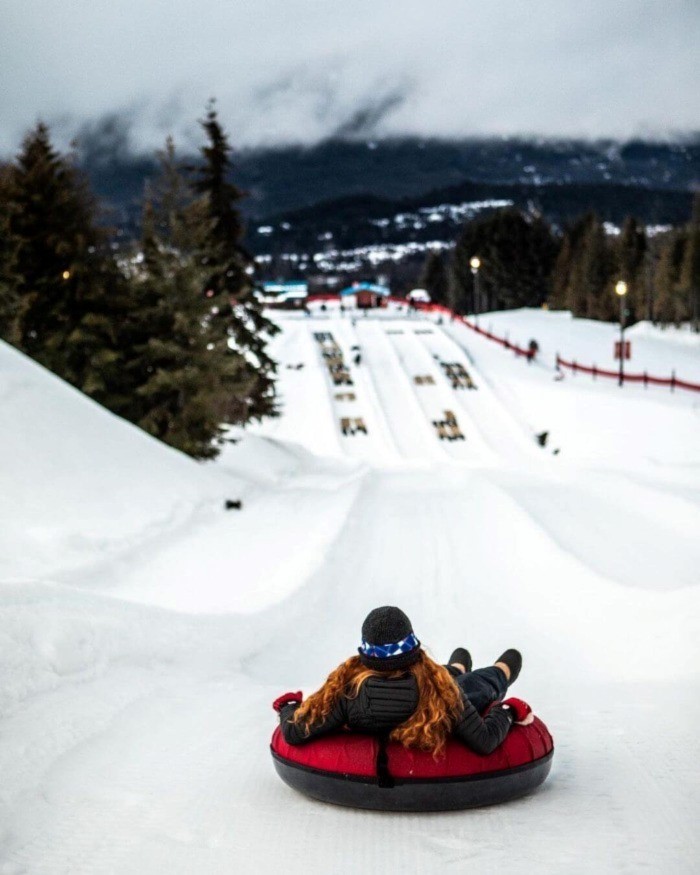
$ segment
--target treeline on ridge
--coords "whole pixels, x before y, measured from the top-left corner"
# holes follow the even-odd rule
[[[662,324],[690,322],[700,331],[700,194],[696,194],[689,223],[652,234],[632,216],[627,218],[618,233],[610,233],[595,213],[588,213],[557,233],[542,216],[510,208],[498,210],[465,224],[452,250],[429,252],[416,283],[429,291],[434,301],[446,304],[461,314],[545,304],[554,309],[569,309],[575,316],[604,320],[616,320],[619,306],[613,288],[620,279],[627,283],[627,322],[645,319]],[[480,263],[478,281],[469,261],[476,256]]]

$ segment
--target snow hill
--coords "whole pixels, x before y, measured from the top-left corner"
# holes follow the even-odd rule
[[[0,493],[0,575],[34,576],[79,568],[99,558],[105,558],[181,525],[224,491],[223,484],[211,472],[110,413],[9,346],[0,341],[0,408],[2,412],[0,451],[3,461],[3,487]]]
[[[275,340],[283,416],[234,439],[218,462],[199,466],[110,415],[8,347],[0,347],[3,470],[0,588],[0,873],[209,873],[406,871],[497,872],[520,865],[541,872],[693,872],[698,858],[697,766],[689,756],[700,711],[697,639],[700,632],[700,396],[571,377],[556,381],[551,355],[562,336],[579,356],[605,355],[613,328],[525,310],[486,317],[518,342],[537,337],[543,356],[531,366],[462,326],[410,315],[398,309],[366,316],[329,307],[310,316],[277,314],[284,330]],[[506,646],[520,646],[526,663],[514,693],[528,700],[552,729],[556,748],[553,773],[539,794],[497,809],[443,815],[377,816],[315,804],[281,785],[272,769],[266,744],[275,721],[268,702],[283,689],[314,690],[333,666],[353,652],[366,611],[384,603],[402,605],[435,658],[445,658],[455,645],[469,646],[477,663],[492,661]],[[648,356],[651,367],[695,379],[695,345],[641,327],[633,355]],[[223,511],[228,497],[243,497],[242,511]],[[534,438],[545,429],[551,433],[544,448]]]

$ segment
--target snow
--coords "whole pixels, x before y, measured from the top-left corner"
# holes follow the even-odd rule
[[[243,433],[235,430],[217,462],[198,465],[112,416],[7,346],[0,346],[0,447],[4,461],[0,500],[0,875],[73,873],[418,872],[500,872],[515,865],[543,873],[694,872],[698,863],[698,769],[692,754],[700,708],[697,643],[700,632],[700,395],[617,385],[579,375],[555,381],[554,352],[604,365],[616,328],[537,310],[481,316],[516,342],[538,338],[542,355],[532,366],[464,327],[390,310],[365,317],[331,307],[312,316],[275,314],[284,329],[274,341],[284,415]],[[470,647],[477,664],[491,661],[508,645],[522,649],[526,665],[513,693],[529,700],[555,735],[553,775],[534,796],[497,808],[441,815],[379,815],[324,806],[295,794],[276,778],[266,748],[275,719],[268,703],[283,689],[311,690],[357,646],[360,623],[372,606],[401,604],[437,659],[458,645]],[[698,379],[696,338],[641,325],[632,330],[634,365]],[[331,331],[349,365],[353,387],[333,387],[313,332]],[[454,412],[466,441],[438,441],[432,422],[447,409]],[[457,362],[468,370],[478,388],[452,390],[440,362]],[[369,434],[341,435],[341,417],[364,417]],[[226,498],[242,499],[242,510],[223,510]],[[540,430],[551,431],[546,448],[533,439]],[[361,364],[352,363],[352,347],[361,347]],[[353,390],[352,402],[335,396]]]
[[[0,341],[0,453],[4,461],[0,494],[0,577],[45,575],[83,567],[98,558],[102,560],[185,523],[225,493],[240,491],[239,480],[214,477],[212,471],[162,444],[107,411]]]
[[[481,327],[491,328],[499,337],[508,336],[511,341],[525,347],[532,337],[540,344],[540,357],[552,365],[557,352],[566,360],[616,371],[619,364],[614,358],[614,343],[619,340],[620,331],[619,324],[573,318],[569,311],[547,311],[530,308],[484,314],[478,318]],[[650,375],[669,377],[675,368],[677,377],[700,383],[700,334],[690,331],[689,327],[677,329],[672,327],[663,329],[646,322],[640,322],[625,329],[625,339],[632,342],[632,357],[624,366],[632,373],[643,373],[646,369]]]

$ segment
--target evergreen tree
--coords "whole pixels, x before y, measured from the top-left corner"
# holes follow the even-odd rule
[[[687,237],[686,229],[675,229],[664,236],[654,274],[655,302],[655,313],[657,320],[664,324],[672,323],[678,326],[688,318],[688,299],[684,291],[681,280],[683,265],[686,257]]]
[[[240,354],[215,342],[212,330],[212,302],[202,291],[209,273],[209,265],[203,265],[200,251],[212,224],[199,203],[193,203],[191,192],[177,165],[172,141],[168,141],[166,150],[161,156],[161,177],[146,198],[139,255],[131,269],[132,301],[131,314],[123,326],[122,343],[128,352],[124,384],[132,389],[124,394],[122,414],[156,437],[197,458],[204,459],[217,455],[227,411],[229,387],[235,386],[249,392],[253,385],[245,360]]]
[[[466,224],[456,244],[452,261],[453,283],[453,294],[460,306],[473,311],[477,305],[479,309],[494,309],[541,305],[549,297],[553,269],[557,251],[557,244],[548,225],[539,216],[527,216],[514,208],[496,211],[484,218]],[[470,260],[475,254],[481,259],[480,280],[482,302],[475,302],[474,278],[470,266]]]
[[[553,309],[570,309],[569,302],[572,272],[582,225],[580,221],[572,227],[565,230],[553,270],[551,295],[548,304]]]
[[[17,271],[17,240],[10,232],[11,219],[15,208],[12,196],[11,177],[11,167],[4,165],[0,167],[0,338],[15,345],[18,341],[19,296],[18,292],[19,278]]]
[[[274,378],[276,367],[267,351],[267,342],[279,329],[263,315],[263,309],[257,295],[254,277],[255,261],[242,244],[244,232],[239,206],[244,193],[228,179],[232,168],[228,139],[219,122],[215,108],[212,102],[202,123],[208,141],[202,149],[203,163],[195,169],[194,189],[201,197],[209,225],[201,246],[202,262],[209,272],[203,289],[211,304],[207,323],[213,350],[232,359],[242,355],[244,368],[234,367],[227,386],[228,403],[222,418],[229,423],[241,423],[277,414]]]
[[[443,255],[439,252],[431,251],[425,260],[419,280],[419,286],[429,292],[432,302],[444,305],[449,305],[449,278]]]
[[[573,281],[577,289],[576,294],[583,303],[583,310],[579,315],[588,318],[612,321],[619,318],[619,303],[614,294],[614,276],[612,254],[604,227],[597,217],[592,216],[586,228],[579,258],[573,272]]]
[[[570,310],[576,317],[607,319],[615,319],[612,281],[614,272],[611,253],[604,227],[594,213],[588,213],[566,230],[554,269],[552,305]]]
[[[633,217],[628,217],[624,223],[619,236],[615,242],[614,251],[617,278],[625,281],[628,285],[628,293],[625,301],[628,312],[628,323],[632,323],[643,317],[646,311],[646,287],[644,273],[644,266],[647,243],[644,226],[639,224]]]
[[[680,278],[680,283],[683,293],[687,296],[688,306],[688,316],[696,332],[700,332],[700,192],[696,192],[694,196],[692,217],[687,232]]]
[[[26,137],[12,170],[10,182],[14,207],[9,222],[10,234],[16,241],[17,292],[19,297],[18,344],[28,355],[109,407],[110,378],[120,371],[116,335],[126,301],[124,284],[108,249],[106,235],[98,229],[94,201],[85,182],[70,162],[58,154],[51,145],[48,128],[42,122]]]

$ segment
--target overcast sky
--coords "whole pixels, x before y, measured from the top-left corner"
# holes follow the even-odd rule
[[[132,147],[139,150],[160,146],[166,133],[172,132],[180,142],[192,142],[194,124],[209,97],[216,94],[221,114],[236,146],[316,141],[331,134],[456,136],[532,134],[552,136],[615,137],[672,135],[700,130],[700,85],[698,67],[700,0],[337,0],[0,0],[0,152],[15,151],[23,131],[41,117],[51,123],[62,142],[84,123],[116,111],[131,120]]]

